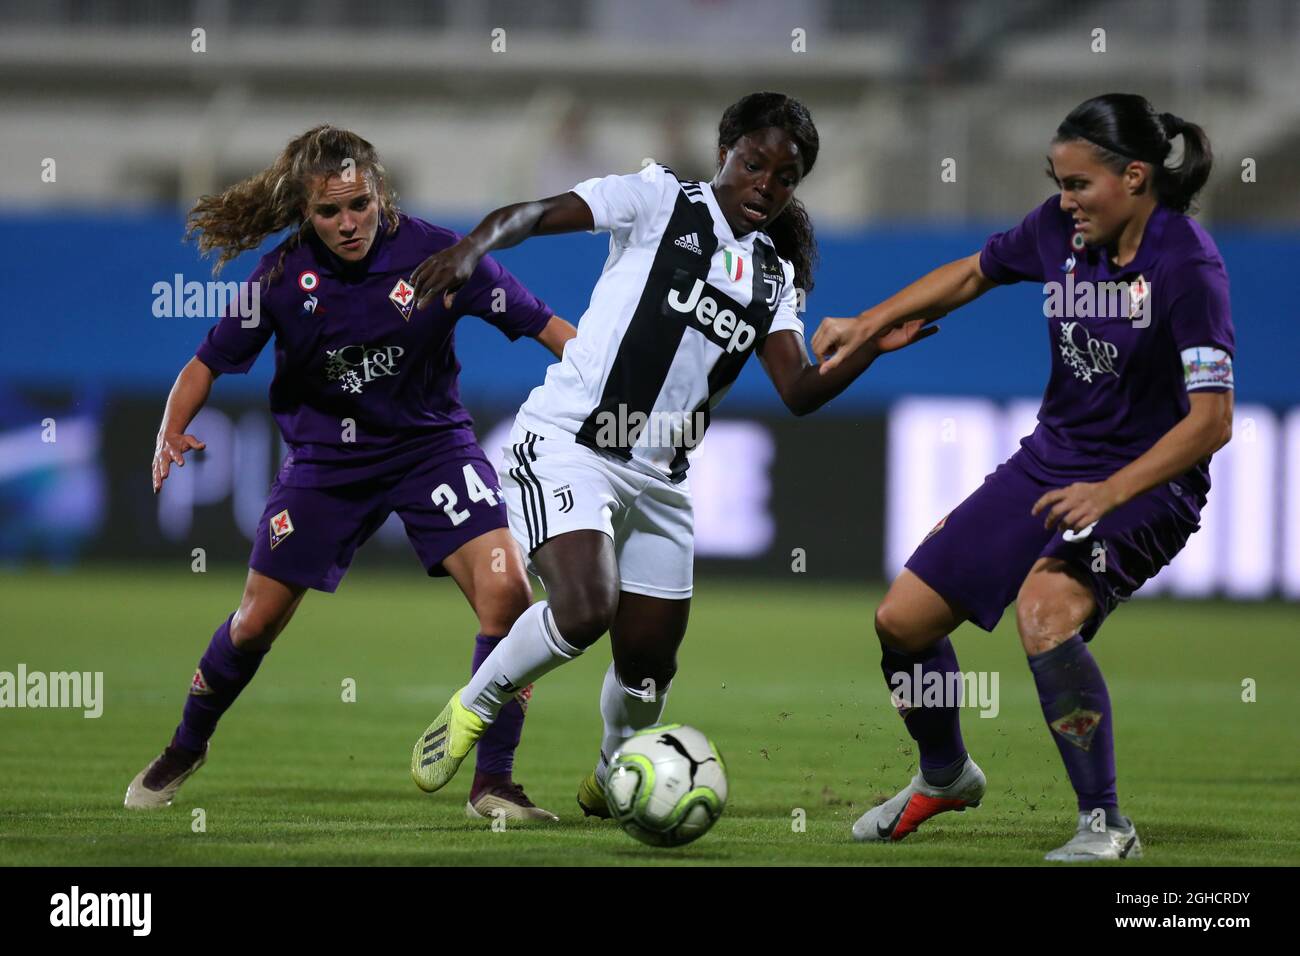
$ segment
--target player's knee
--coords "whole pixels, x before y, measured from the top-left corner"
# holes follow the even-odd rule
[[[480,632],[486,634],[506,634],[520,615],[524,613],[533,601],[533,594],[527,578],[523,575],[497,574],[479,584],[476,590],[475,612],[479,620]]]
[[[874,625],[877,636],[882,643],[892,646],[897,642],[893,610],[886,600],[877,607],[874,616]]]
[[[610,629],[617,610],[617,592],[607,595],[596,589],[562,595],[553,595],[549,602],[555,624],[564,640],[575,647],[584,648],[593,644]]]
[[[907,614],[887,595],[876,610],[874,620],[876,633],[881,643],[892,649],[909,653],[919,652],[933,642],[933,638],[919,630]]]
[[[618,677],[623,686],[632,690],[651,693],[656,695],[666,689],[676,675],[677,667],[675,653],[657,654],[652,651],[624,656],[616,665]]]
[[[265,652],[269,650],[276,638],[282,630],[286,621],[264,612],[255,605],[241,607],[236,613],[231,621],[230,634],[232,644],[240,650]]]
[[[1035,617],[1032,611],[1025,613],[1017,610],[1017,623],[1022,645],[1027,655],[1032,656],[1044,653],[1061,642],[1069,634],[1063,635],[1057,629],[1049,627],[1041,620]]]
[[[1071,636],[1077,628],[1072,610],[1062,595],[1054,593],[1054,589],[1036,581],[1027,581],[1020,591],[1017,599],[1016,614],[1017,625],[1024,650],[1031,656],[1046,652]]]

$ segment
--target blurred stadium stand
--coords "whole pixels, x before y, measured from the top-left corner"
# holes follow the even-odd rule
[[[62,157],[58,185],[12,174],[0,181],[4,205],[183,204],[259,167],[293,133],[322,120],[355,127],[379,147],[409,205],[465,215],[587,175],[637,168],[645,157],[668,158],[686,175],[710,175],[716,124],[725,104],[757,87],[786,89],[810,103],[823,137],[823,158],[802,192],[818,221],[843,228],[880,220],[1007,220],[1043,196],[1042,158],[1047,140],[1068,109],[1087,96],[1116,89],[1142,91],[1160,107],[1203,123],[1211,132],[1221,166],[1201,205],[1207,221],[1293,222],[1300,218],[1300,68],[1300,5],[1294,0],[1094,0],[1065,4],[1051,0],[856,2],[852,0],[490,0],[480,3],[394,0],[261,3],[250,0],[60,0],[42,4],[0,0],[0,113],[7,170],[36,168],[44,156]],[[1258,165],[1258,181],[1241,190],[1239,163],[1249,156]],[[957,182],[939,183],[940,160],[957,159]],[[1092,53],[1093,29],[1106,29],[1106,52]],[[206,30],[206,53],[190,49],[194,28]],[[490,51],[492,30],[505,29],[505,52]],[[793,52],[793,30],[804,30],[806,53]]]
[[[563,191],[585,177],[637,169],[650,157],[694,178],[712,175],[717,122],[725,105],[754,88],[783,89],[807,101],[822,133],[822,158],[800,191],[821,231],[822,265],[805,321],[859,311],[938,263],[969,253],[1051,193],[1042,160],[1055,126],[1078,101],[1106,91],[1137,91],[1210,131],[1217,169],[1199,205],[1230,267],[1239,352],[1237,437],[1215,460],[1215,494],[1189,551],[1143,593],[1300,596],[1300,343],[1292,276],[1300,240],[1300,0],[1010,0],[863,2],[848,0],[407,0],[255,2],[251,0],[0,0],[0,228],[11,244],[0,265],[0,562],[175,558],[200,531],[219,560],[240,563],[280,452],[262,397],[272,366],[264,356],[248,377],[225,377],[198,423],[212,450],[154,499],[143,476],[164,393],[211,320],[153,317],[153,283],[207,278],[207,266],[180,240],[183,211],[195,200],[265,166],[292,135],[321,121],[352,127],[378,146],[406,210],[462,229],[502,202]],[[942,337],[881,363],[822,414],[794,423],[754,362],[735,386],[693,472],[703,572],[789,575],[792,547],[808,548],[810,574],[876,580],[1027,431],[1048,370],[1038,290],[1024,285],[988,296],[945,323]],[[531,342],[512,346],[479,322],[457,329],[465,392],[487,446],[548,362]],[[603,237],[563,236],[526,244],[499,257],[563,315],[578,318],[606,253]],[[387,528],[374,549],[377,559],[411,562],[398,528]],[[256,256],[233,263],[223,278],[244,278]],[[42,439],[45,419],[58,420],[59,444]],[[957,182],[940,181],[945,158],[957,160]],[[57,181],[41,179],[45,158],[57,160]],[[1106,30],[1106,53],[1092,52],[1096,28]],[[205,30],[206,53],[192,51],[194,29]],[[1254,160],[1257,181],[1242,181],[1245,159]],[[504,30],[505,53],[490,48],[496,29]]]

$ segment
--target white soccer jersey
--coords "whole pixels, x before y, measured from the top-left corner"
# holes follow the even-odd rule
[[[735,238],[707,182],[680,181],[669,168],[654,164],[638,174],[588,179],[572,189],[590,206],[596,231],[611,232],[610,253],[574,339],[566,344],[562,361],[549,369],[543,384],[534,389],[516,417],[524,429],[547,438],[568,438],[596,449],[650,465],[672,481],[680,480],[688,466],[687,453],[700,443],[711,410],[734,382],[745,362],[769,334],[788,329],[802,336],[792,264],[778,256],[770,239],[759,231]]]

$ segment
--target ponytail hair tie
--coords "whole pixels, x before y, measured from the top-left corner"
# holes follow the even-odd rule
[[[1183,132],[1188,124],[1180,117],[1174,114],[1167,112],[1160,114],[1160,120],[1165,132],[1166,139],[1172,139]]]

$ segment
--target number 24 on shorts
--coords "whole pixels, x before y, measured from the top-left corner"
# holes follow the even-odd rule
[[[431,500],[437,506],[442,507],[454,526],[458,526],[471,515],[468,509],[456,509],[459,498],[449,483],[441,483],[431,494]],[[493,508],[499,503],[495,491],[484,484],[471,463],[465,463],[463,470],[465,488],[470,502],[485,502]]]

